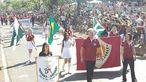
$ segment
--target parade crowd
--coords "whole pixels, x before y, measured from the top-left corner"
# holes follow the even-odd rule
[[[92,82],[95,64],[96,58],[96,49],[100,47],[101,46],[99,40],[95,37],[96,33],[94,28],[93,30],[92,20],[93,22],[93,17],[103,26],[106,31],[100,38],[103,37],[109,37],[120,36],[121,38],[121,47],[123,51],[122,55],[123,67],[123,71],[122,73],[123,77],[122,81],[125,82],[127,81],[126,75],[127,67],[129,64],[131,70],[131,74],[132,82],[137,82],[137,81],[134,68],[134,62],[136,59],[136,52],[135,47],[140,47],[140,45],[145,45],[146,41],[146,13],[143,9],[145,5],[141,6],[134,6],[128,5],[131,3],[118,2],[114,3],[110,2],[107,3],[95,3],[94,2],[93,7],[90,11],[85,9],[86,5],[84,5],[84,4],[80,6],[80,13],[76,14],[68,13],[64,12],[65,8],[61,7],[60,11],[62,12],[53,14],[53,16],[58,24],[63,28],[63,32],[62,34],[64,37],[62,43],[61,56],[64,60],[63,69],[64,72],[64,67],[68,62],[68,71],[69,75],[71,72],[70,68],[71,66],[72,52],[71,47],[75,45],[75,41],[73,37],[74,36],[74,32],[82,32],[89,37],[82,37],[85,38],[85,39],[81,49],[81,62],[85,63],[86,68],[87,72],[87,82]],[[33,27],[35,23],[37,18],[34,14],[24,14],[10,15],[2,14],[4,15],[0,15],[1,23],[1,25],[8,25],[8,20],[10,25],[14,22],[14,17],[16,17],[19,19],[23,19],[28,18],[32,21],[32,25]],[[27,47],[29,54],[29,59],[26,63],[28,64],[31,63],[31,55],[33,47],[35,43],[34,39],[35,37],[33,34],[31,29],[29,29],[26,34],[27,46]],[[42,25],[45,33],[45,38],[49,37],[49,31],[51,27],[49,26],[48,19],[45,19],[46,15],[41,17],[43,21]],[[45,42],[43,45],[42,50],[39,54],[39,56],[50,56],[54,55],[50,52],[49,47],[49,45]],[[133,10],[134,7],[137,8],[136,10]]]

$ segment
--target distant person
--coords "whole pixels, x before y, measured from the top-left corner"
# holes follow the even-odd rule
[[[8,22],[7,17],[6,15],[4,19],[5,25],[8,25]]]
[[[88,31],[88,38],[84,40],[83,44],[81,48],[80,55],[81,53],[81,62],[84,63],[85,63],[87,74],[87,82],[92,82],[94,70],[96,59],[96,55],[97,51],[96,53],[97,48],[101,47],[100,46],[98,39],[95,38],[95,36],[96,34],[94,29],[93,28],[89,28]]]
[[[31,18],[32,26],[33,28],[34,24],[35,19],[33,14]]]
[[[1,17],[1,25],[3,25],[4,21],[4,17],[2,15]]]
[[[47,42],[47,40],[50,35],[50,27],[47,23],[47,20],[46,20],[43,25],[43,30],[44,32],[43,33],[45,37],[45,42]]]
[[[134,65],[135,65],[134,62],[136,59],[136,52],[134,46],[134,44],[132,40],[132,35],[131,34],[127,34],[126,33],[125,38],[122,43],[123,49],[123,71],[122,75],[123,77],[123,81],[121,82],[127,82],[126,74],[128,63],[129,65],[131,70],[131,74],[132,82],[137,82],[136,79]]]
[[[66,19],[66,16],[63,15],[60,17],[61,19],[64,30],[67,26]]]
[[[11,26],[14,22],[14,18],[12,17],[10,17],[9,22],[10,20],[10,24]]]

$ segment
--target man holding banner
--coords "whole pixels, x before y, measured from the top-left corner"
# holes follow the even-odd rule
[[[95,40],[95,34],[96,36],[95,30],[93,28],[89,28],[88,31],[88,38],[84,40],[84,42],[81,48],[80,55],[81,53],[81,62],[83,63],[84,62],[86,67],[87,73],[87,82],[92,82],[93,75],[96,59],[96,52],[97,48],[101,47],[100,46],[99,42],[96,38]]]

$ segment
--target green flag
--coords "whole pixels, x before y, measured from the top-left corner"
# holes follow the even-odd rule
[[[56,22],[54,18],[51,16],[49,18],[51,28],[50,29],[50,34],[48,39],[48,43],[51,44],[53,41],[53,36],[56,34],[60,27]]]
[[[15,47],[20,40],[24,35],[25,34],[21,27],[20,26],[20,25],[17,19],[15,18],[14,24],[13,27],[13,32],[10,46],[14,46]]]
[[[99,37],[103,36],[106,32],[105,28],[97,21],[96,20],[94,16],[93,21],[93,28],[96,32],[96,35]]]

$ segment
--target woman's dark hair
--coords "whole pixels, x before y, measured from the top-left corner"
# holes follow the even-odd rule
[[[64,37],[63,41],[66,41],[67,39],[67,35],[70,35],[66,32],[64,33]]]
[[[129,35],[129,40],[132,40],[132,35],[131,34],[127,34]]]
[[[45,50],[45,46],[49,44],[45,43],[44,43],[42,48],[42,52],[46,51]],[[49,49],[48,52],[50,52]]]
[[[129,33],[128,32],[129,40],[132,40],[132,35]]]
[[[42,49],[42,50],[39,55],[40,56],[48,56],[48,55],[52,56],[52,51],[51,53],[49,48],[47,55],[46,53],[45,55],[45,46],[47,45],[48,47],[48,44],[46,43],[44,43]]]

